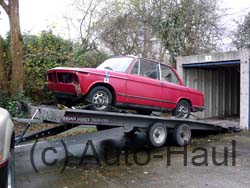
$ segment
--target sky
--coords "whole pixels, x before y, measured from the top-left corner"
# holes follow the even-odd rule
[[[20,23],[22,32],[27,32],[33,34],[37,34],[43,30],[47,30],[51,28],[55,29],[57,33],[64,36],[67,31],[64,17],[67,13],[72,4],[73,0],[19,0]],[[0,16],[0,35],[4,36],[9,30],[9,25],[8,18],[3,10],[0,8],[1,13]]]
[[[227,10],[226,11],[227,16],[225,16],[224,20],[223,18],[223,22],[228,28],[233,27],[231,28],[235,27],[235,23],[234,20],[238,21],[242,21],[245,15],[249,12],[250,12],[250,0],[222,0],[221,7]]]
[[[73,0],[19,0],[20,12],[20,20],[21,28],[22,32],[33,34],[38,34],[43,30],[47,30],[51,27],[55,33],[65,38],[73,38],[77,35],[76,31],[70,29],[70,34],[64,17],[64,16],[68,14],[72,13],[73,9],[72,6]],[[244,16],[250,11],[250,0],[219,0],[221,4],[221,7],[226,9],[228,15],[223,19],[223,23],[225,24],[228,30],[230,36],[230,29],[234,28],[235,24],[233,20],[242,20]],[[4,11],[0,7],[0,35],[5,36],[7,31],[9,31],[9,26],[8,19]]]

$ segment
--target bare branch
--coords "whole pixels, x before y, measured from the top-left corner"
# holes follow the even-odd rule
[[[80,25],[80,32],[81,38],[83,41],[84,36],[83,38],[83,33],[82,28],[84,21],[89,13],[89,11],[94,1],[95,0],[91,0],[91,2],[90,2],[88,7],[86,11],[81,20]]]
[[[7,4],[6,3],[4,0],[0,0],[0,4],[8,15],[9,15],[9,5]]]

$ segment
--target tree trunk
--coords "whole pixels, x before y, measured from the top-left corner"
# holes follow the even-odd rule
[[[16,95],[17,94],[22,91],[23,91],[24,79],[24,71],[22,59],[22,38],[20,29],[19,14],[19,5],[18,0],[9,0],[9,17],[10,27],[11,47],[11,55],[12,67],[11,84],[10,91],[12,96]]]

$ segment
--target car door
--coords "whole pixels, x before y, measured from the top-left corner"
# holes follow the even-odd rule
[[[161,86],[159,70],[159,64],[148,60],[142,59],[137,59],[139,60],[135,63],[133,68],[132,68],[128,77],[126,90],[127,102],[131,104],[135,104],[149,106],[160,106],[161,100]]]
[[[179,79],[171,68],[165,65],[161,64],[160,67],[161,71],[162,93],[163,103],[164,107],[170,109],[174,109],[179,98],[181,93],[179,82]]]

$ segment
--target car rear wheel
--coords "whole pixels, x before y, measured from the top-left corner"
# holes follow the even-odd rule
[[[111,107],[112,101],[112,95],[111,93],[106,87],[102,86],[98,86],[94,88],[93,88],[88,95],[87,100],[90,104],[91,104],[90,109],[100,111],[109,111]]]
[[[177,105],[175,110],[174,111],[174,116],[177,118],[182,118],[186,119],[189,118],[191,111],[191,106],[189,102],[185,100],[181,100]]]

